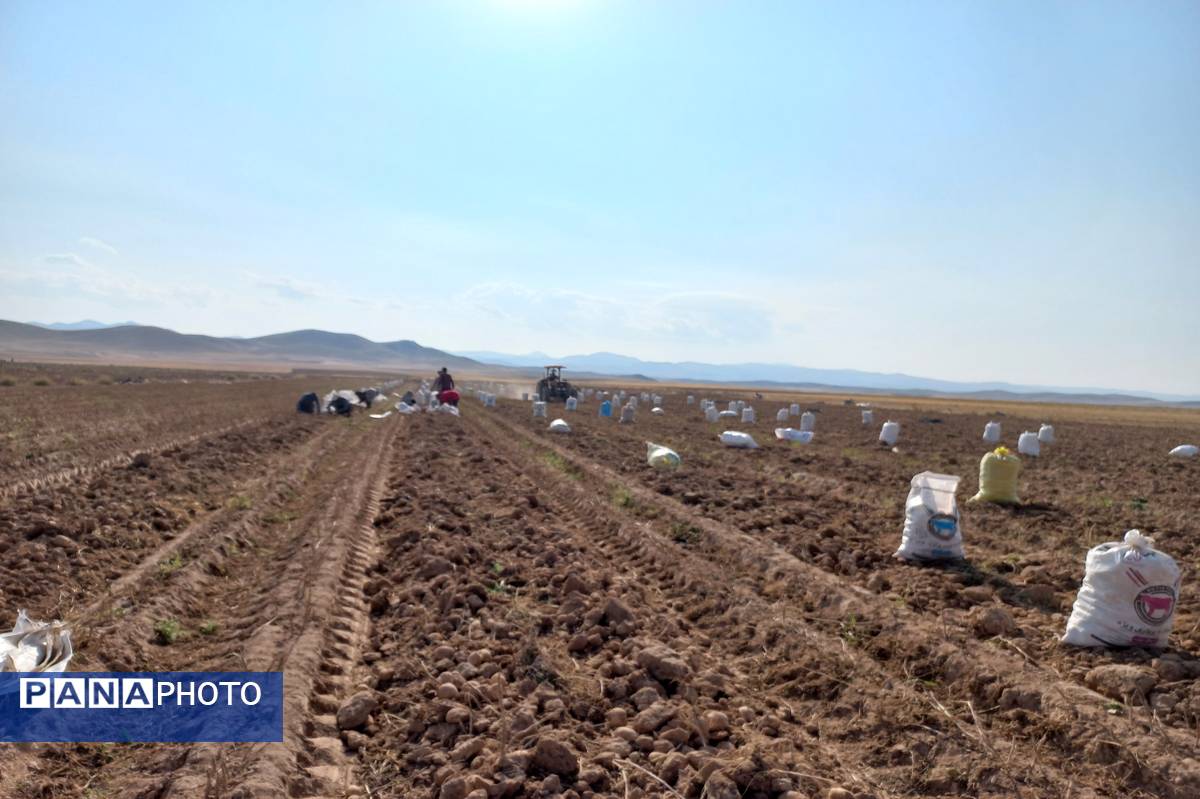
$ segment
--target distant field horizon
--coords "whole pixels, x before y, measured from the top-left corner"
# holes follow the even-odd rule
[[[231,368],[284,371],[294,368],[439,368],[443,365],[460,372],[533,378],[547,359],[564,363],[577,379],[645,380],[682,385],[717,385],[757,387],[761,390],[804,391],[846,391],[877,394],[972,397],[992,401],[1072,402],[1119,404],[1196,404],[1200,398],[1115,389],[1030,386],[997,381],[957,382],[897,373],[890,374],[849,369],[821,369],[781,364],[714,364],[694,362],[655,362],[610,352],[554,358],[537,353],[517,357],[479,351],[455,354],[410,340],[375,342],[359,335],[318,330],[298,330],[251,338],[224,337],[181,333],[162,327],[117,325],[81,328],[82,323],[56,323],[58,328],[0,320],[0,356],[32,362],[138,364],[174,367]]]

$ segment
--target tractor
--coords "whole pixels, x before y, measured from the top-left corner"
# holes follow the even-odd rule
[[[561,372],[564,367],[560,365],[549,365],[544,367],[545,375],[537,384],[537,399],[544,402],[566,401],[569,397],[578,397],[578,391],[567,381],[562,378]]]

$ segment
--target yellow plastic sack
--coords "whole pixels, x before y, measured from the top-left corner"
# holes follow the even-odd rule
[[[1013,454],[1005,447],[1001,446],[983,456],[980,466],[980,490],[970,501],[983,501],[1004,504],[1014,504],[1020,501],[1017,495],[1017,485],[1020,468],[1020,458]]]

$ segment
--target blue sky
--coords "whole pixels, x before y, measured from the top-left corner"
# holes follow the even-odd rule
[[[482,0],[448,3],[7,3],[0,5],[0,317],[21,320],[130,319],[192,332],[247,336],[307,327],[359,333],[378,340],[411,338],[438,348],[568,353],[607,350],[664,360],[759,361],[903,372],[952,379],[1095,386],[1200,394],[1200,3],[936,2],[932,3],[598,2],[587,0]]]

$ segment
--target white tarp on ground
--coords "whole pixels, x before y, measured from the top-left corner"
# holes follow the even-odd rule
[[[1179,567],[1170,556],[1154,549],[1154,541],[1134,529],[1125,534],[1123,542],[1107,542],[1091,549],[1086,556],[1084,581],[1078,591],[1062,642],[1086,647],[1109,646],[1165,647],[1172,628],[1181,579]]]
[[[19,610],[15,624],[11,631],[0,635],[0,672],[40,672],[57,673],[65,671],[73,655],[73,649],[69,629],[62,621],[42,622],[31,620],[24,610]]]
[[[791,441],[806,444],[811,442],[814,435],[812,431],[803,431],[790,427],[785,428],[777,428],[774,430],[777,439]]]
[[[369,414],[370,417],[374,419],[383,419],[388,417],[394,412],[390,410],[383,413],[375,414]]]
[[[1188,458],[1195,457],[1200,451],[1200,447],[1188,444],[1190,445],[1181,445],[1174,448],[1169,452],[1169,456]]]

